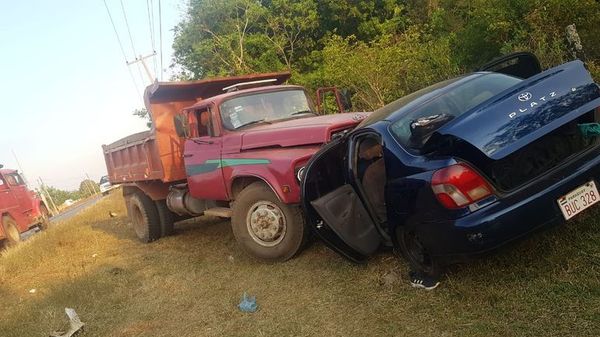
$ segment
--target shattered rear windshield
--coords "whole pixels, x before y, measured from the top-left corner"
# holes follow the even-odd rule
[[[505,90],[519,83],[521,79],[499,73],[489,73],[474,78],[435,98],[430,100],[401,116],[398,120],[391,124],[390,130],[397,140],[406,148],[418,150],[433,132],[444,124]]]

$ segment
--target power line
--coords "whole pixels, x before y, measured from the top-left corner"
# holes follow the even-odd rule
[[[106,9],[117,40],[121,51],[126,63],[127,63],[127,57],[115,25],[111,14],[108,6],[107,5],[106,0],[103,0]],[[128,71],[133,83],[137,93],[140,98],[142,97],[139,88],[131,70],[129,66],[127,66]]]
[[[131,45],[133,51],[134,57],[137,57],[137,53],[135,49],[134,44],[132,37],[130,28],[128,22],[125,10],[124,5],[122,0],[120,0],[121,7],[125,22],[129,37]]]
[[[122,10],[123,15],[131,45],[135,60],[136,58],[137,60],[137,52],[136,52],[132,36],[126,13],[123,2],[124,1],[120,0],[120,3]],[[144,81],[141,69],[139,65],[137,67],[142,84],[144,83]]]
[[[161,77],[160,75],[161,82],[163,79],[163,70],[164,72],[163,63],[163,52],[162,25],[162,19],[161,4],[161,0],[158,0],[159,16],[159,31],[160,51],[160,71]]]
[[[151,0],[146,0],[148,19],[149,26],[150,36],[152,50],[155,54],[156,53],[155,42],[154,32],[155,28],[154,23],[154,12],[153,1]],[[156,74],[158,73],[157,69],[157,65],[156,58],[152,58],[154,70],[155,75]]]

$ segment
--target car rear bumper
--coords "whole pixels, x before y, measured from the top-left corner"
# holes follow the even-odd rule
[[[600,156],[596,156],[575,169],[569,168],[571,175],[556,175],[546,180],[553,181],[545,187],[536,189],[532,187],[508,197],[503,198],[484,208],[462,217],[452,220],[432,221],[420,223],[418,231],[421,241],[431,254],[449,262],[458,261],[473,255],[479,255],[493,250],[507,243],[523,237],[536,230],[554,225],[565,221],[558,205],[557,199],[589,181],[595,179],[597,186],[600,181]]]

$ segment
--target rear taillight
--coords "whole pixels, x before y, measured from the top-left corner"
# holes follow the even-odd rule
[[[460,163],[439,170],[434,173],[432,179],[432,189],[437,198],[444,207],[452,209],[465,207],[486,197],[492,195],[492,189],[485,179],[479,175],[476,171],[467,165]]]

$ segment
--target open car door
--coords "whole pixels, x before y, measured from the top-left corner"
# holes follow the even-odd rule
[[[363,262],[373,253],[377,250],[381,242],[381,236],[361,199],[350,182],[350,167],[348,159],[348,137],[343,137],[324,146],[307,164],[302,183],[302,201],[308,225],[313,227],[314,232],[331,248],[345,257],[355,262]]]
[[[487,71],[501,73],[525,79],[533,76],[543,71],[542,70],[539,61],[534,54],[527,52],[516,52],[493,60],[480,67],[477,71]]]

